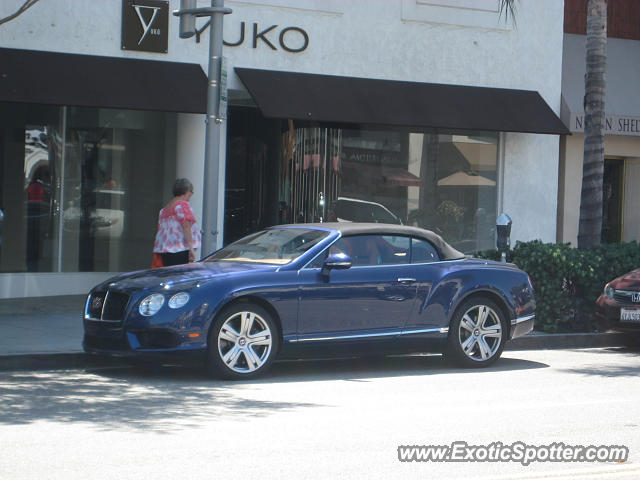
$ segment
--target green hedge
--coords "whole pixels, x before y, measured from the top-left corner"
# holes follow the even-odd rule
[[[637,242],[601,245],[585,250],[579,250],[567,244],[547,244],[539,241],[517,242],[514,248],[507,254],[507,259],[529,274],[535,290],[537,303],[535,329],[547,332],[579,332],[599,330],[607,326],[598,324],[595,314],[595,302],[602,291],[606,283],[621,275],[634,269],[640,268],[640,248]],[[477,257],[496,260],[501,259],[498,250],[489,250],[476,253]]]

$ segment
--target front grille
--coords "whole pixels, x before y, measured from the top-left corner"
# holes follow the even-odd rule
[[[125,315],[127,305],[129,301],[129,295],[115,291],[109,291],[105,292],[93,292],[88,299],[86,311],[88,319],[99,320],[108,322],[112,324],[117,323],[121,323]]]
[[[123,320],[125,312],[129,299],[129,295],[119,292],[109,291],[106,297],[105,303],[102,314],[102,320]]]
[[[633,297],[639,292],[620,290],[614,290],[614,299],[618,302],[628,304],[637,304],[640,302],[633,302]]]

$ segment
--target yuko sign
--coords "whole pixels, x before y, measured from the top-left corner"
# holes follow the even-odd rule
[[[122,39],[121,48],[124,50],[143,51],[161,53],[168,53],[168,34],[169,2],[153,0],[123,0],[122,9]]]

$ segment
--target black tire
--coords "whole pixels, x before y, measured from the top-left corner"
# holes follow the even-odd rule
[[[268,369],[277,353],[279,345],[279,333],[272,315],[259,305],[247,302],[240,302],[224,309],[217,315],[209,331],[208,342],[207,367],[210,374],[218,378],[231,379],[249,379],[260,375]]]
[[[470,368],[489,366],[499,358],[503,350],[508,334],[508,325],[504,314],[500,306],[490,299],[483,296],[474,296],[461,304],[457,309],[450,323],[447,345],[446,358],[459,366]]]

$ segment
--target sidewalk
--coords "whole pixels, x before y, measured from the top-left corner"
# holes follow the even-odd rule
[[[82,318],[86,296],[81,295],[71,296],[39,297],[24,299],[6,299],[0,300],[0,356],[30,354],[75,353],[82,353]]]
[[[85,367],[103,364],[114,361],[84,354],[82,347],[83,328],[82,319],[86,297],[82,294],[71,296],[41,297],[22,299],[0,299],[0,370],[45,369]],[[612,347],[623,345],[624,334],[614,333],[605,333],[547,334],[534,332],[528,335],[507,343],[505,350],[555,349],[570,348]]]

